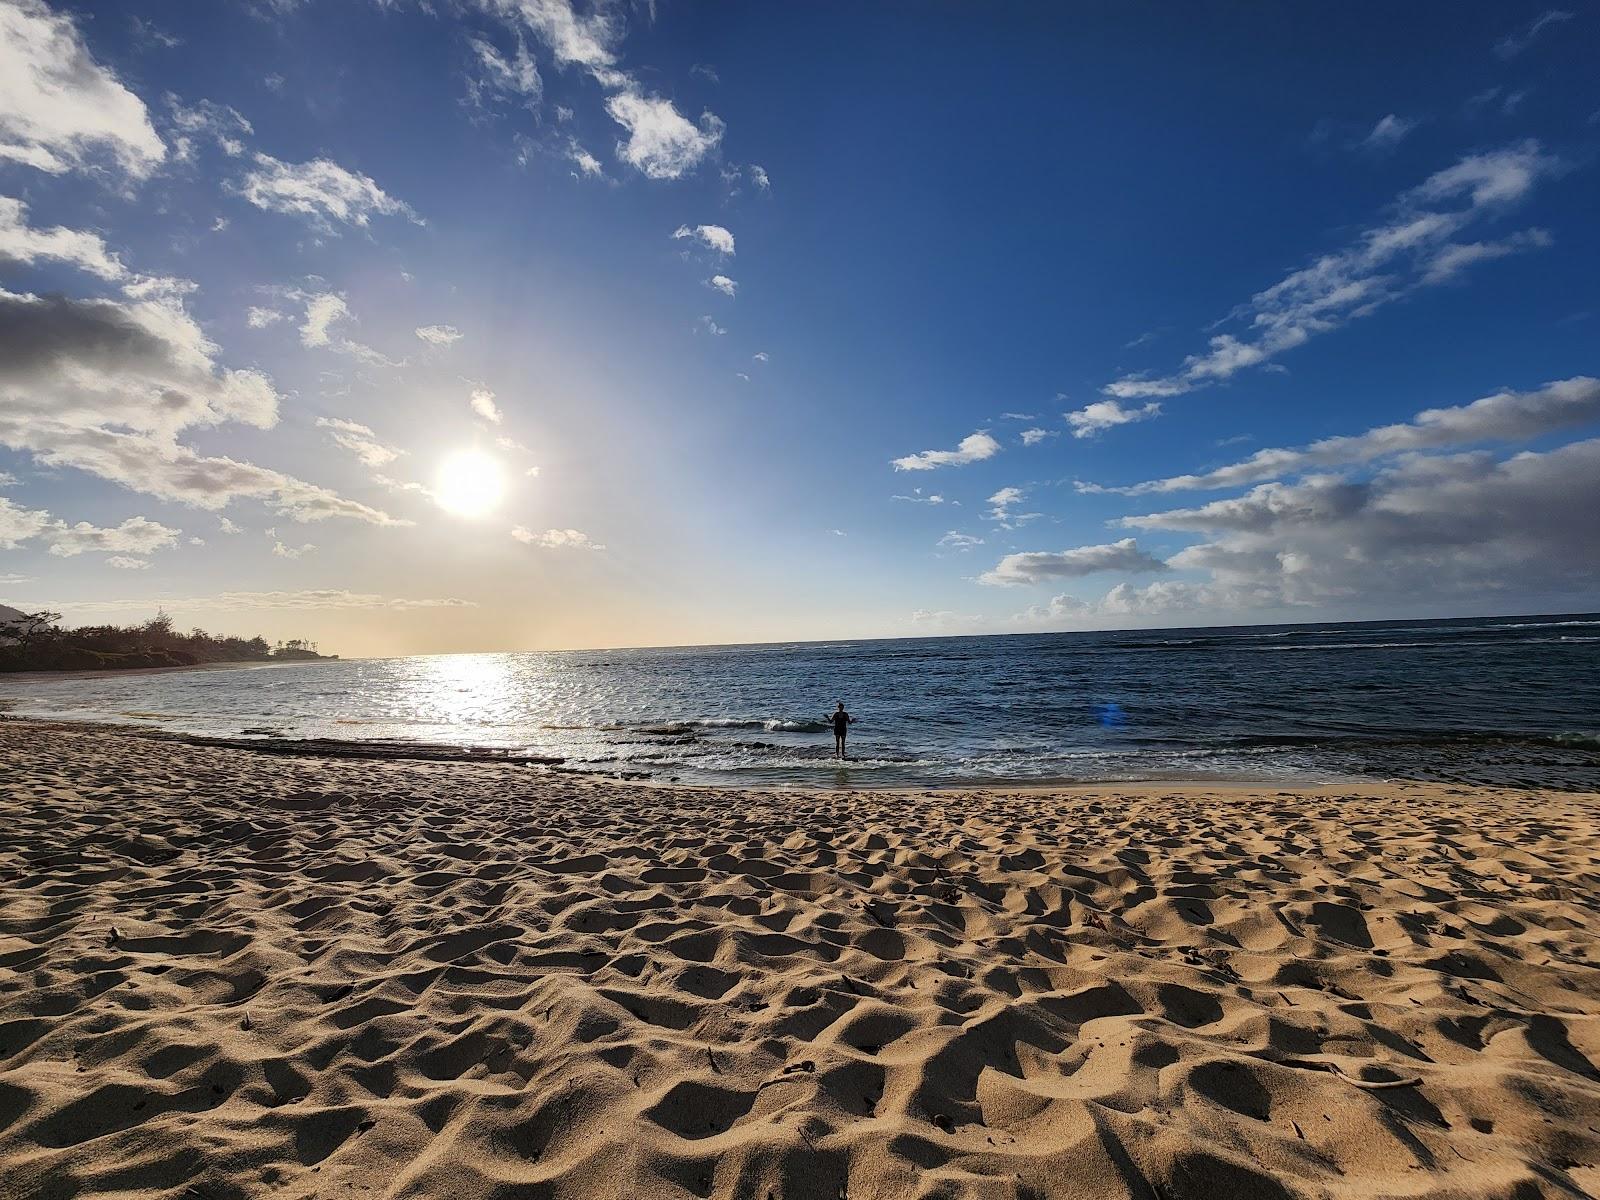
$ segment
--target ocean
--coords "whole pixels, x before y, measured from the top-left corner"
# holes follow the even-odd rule
[[[901,787],[1184,778],[1298,782],[1374,776],[1600,790],[1600,614],[1572,615],[586,651],[447,655],[28,679],[0,677],[0,710],[16,716],[127,723],[209,738],[260,740],[322,739],[430,754],[509,752],[560,761],[559,769],[729,786]],[[835,763],[826,716],[841,699],[854,716],[847,763]]]

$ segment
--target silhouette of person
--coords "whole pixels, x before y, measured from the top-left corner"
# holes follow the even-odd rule
[[[831,722],[835,739],[835,758],[842,759],[846,758],[845,747],[848,725],[856,721],[845,709],[844,704],[840,700],[835,711],[828,718]]]

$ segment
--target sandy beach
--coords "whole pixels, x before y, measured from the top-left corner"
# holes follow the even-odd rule
[[[522,766],[276,757],[102,730],[0,722],[0,1196],[30,1200],[81,1195],[210,1200],[250,1197],[1157,1197],[1558,1197],[1600,1192],[1600,795],[1396,783],[1303,789],[1112,785],[1047,792],[739,792],[636,786]]]

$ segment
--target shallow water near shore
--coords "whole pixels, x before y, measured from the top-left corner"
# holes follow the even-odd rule
[[[570,768],[724,785],[906,786],[1183,777],[1299,781],[1367,775],[1552,787],[1600,788],[1600,614],[897,640],[750,646],[428,656],[169,672],[0,680],[0,707],[13,715],[126,723],[209,737],[320,738],[360,744],[492,747],[561,759]],[[835,764],[824,715],[842,698],[855,716],[848,765]]]

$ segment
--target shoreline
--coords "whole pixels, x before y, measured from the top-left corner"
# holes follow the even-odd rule
[[[1366,781],[1331,787],[1106,784],[1065,789],[837,792],[652,786],[477,763],[269,756],[94,727],[0,724],[0,1198],[31,1198],[68,1179],[81,1194],[306,1200],[316,1196],[717,1200],[901,1197],[1326,1200],[1584,1195],[1600,1186],[1600,794]]]
[[[558,774],[654,788],[724,791],[924,793],[978,791],[1011,794],[1117,787],[1257,789],[1267,788],[1312,789],[1348,787],[1363,783],[1428,783],[1437,781],[1361,776],[1288,779],[1280,776],[1148,774],[1095,778],[1000,780],[946,780],[912,783],[794,781],[779,783],[731,779],[722,783],[652,777],[641,772],[568,767],[560,756],[518,752],[509,748],[421,742],[407,743],[288,737],[273,735],[227,737],[186,733],[143,725],[134,720],[67,719],[12,715],[0,700],[0,725],[21,725],[45,729],[76,730],[276,757],[384,762],[427,762],[541,767]],[[848,767],[818,769],[818,775],[828,770],[849,771]]]

